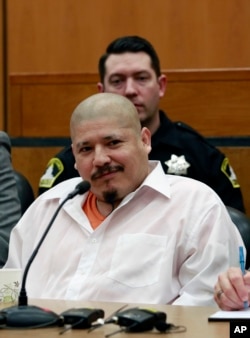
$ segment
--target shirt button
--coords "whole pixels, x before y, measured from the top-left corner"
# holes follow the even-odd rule
[[[92,243],[96,243],[97,241],[94,237],[91,241]]]

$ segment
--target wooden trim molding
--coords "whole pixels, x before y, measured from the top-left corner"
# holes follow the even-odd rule
[[[226,136],[250,136],[250,68],[238,69],[211,69],[187,70],[183,69],[164,71],[168,79],[168,84],[165,96],[161,99],[160,108],[164,110],[172,120],[180,120],[190,125],[204,135],[209,137]],[[98,74],[85,74],[11,74],[9,78],[10,87],[9,93],[8,131],[11,136],[38,137],[67,137],[69,133],[69,119],[75,106],[85,98],[97,92]]]

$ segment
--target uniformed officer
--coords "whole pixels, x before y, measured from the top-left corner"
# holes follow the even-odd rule
[[[240,185],[227,157],[193,129],[182,122],[174,122],[169,119],[165,112],[159,110],[160,98],[164,96],[167,82],[166,76],[161,74],[159,58],[152,45],[146,39],[136,36],[125,36],[115,40],[107,47],[106,52],[99,60],[99,69],[100,81],[97,85],[99,92],[108,92],[120,94],[131,100],[137,109],[142,126],[146,126],[151,131],[152,137],[152,150],[148,157],[152,160],[160,160],[165,172],[169,174],[187,176],[205,183],[215,190],[226,205],[245,211]],[[78,176],[70,144],[50,160],[45,171],[39,182],[39,194],[66,179]]]

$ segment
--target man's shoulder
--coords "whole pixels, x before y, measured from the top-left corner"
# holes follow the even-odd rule
[[[9,140],[8,134],[4,131],[0,130],[0,139],[5,139]]]
[[[209,186],[205,183],[199,180],[190,177],[177,175],[166,174],[167,177],[170,185],[172,187],[173,191],[177,191],[184,195],[186,190],[186,194],[190,195],[190,192],[195,195],[202,195],[207,194],[213,196],[218,197],[214,190]]]
[[[73,161],[74,163],[74,156],[72,151],[72,147],[70,146],[66,146],[55,155],[54,158],[59,158],[62,162],[67,161]]]
[[[0,130],[0,145],[3,145],[8,148],[9,151],[11,147],[11,145],[10,139],[7,133],[5,132]]]
[[[189,125],[181,121],[176,121],[174,123],[178,132],[179,137],[182,141],[184,144],[188,144],[195,149],[202,148],[200,149],[205,149],[210,152],[215,153],[222,155],[221,151],[215,146],[205,137],[192,127]]]
[[[218,148],[217,148],[207,139],[198,131],[192,127],[188,124],[182,121],[174,121],[170,120],[166,115],[162,120],[160,138],[165,144],[174,145],[180,148],[193,150],[197,151],[199,149],[204,149],[207,153],[207,151],[220,154],[221,153]]]
[[[195,129],[186,123],[185,123],[182,121],[175,121],[174,123],[177,129],[181,131],[183,133],[187,133],[185,134],[189,135],[187,134],[192,135],[202,140],[206,141],[206,139]]]
[[[160,111],[161,131],[172,132],[170,133],[177,134],[179,138],[180,137],[184,138],[187,137],[200,139],[202,141],[206,141],[204,137],[195,129],[186,123],[182,121],[174,121],[169,118],[163,111]]]

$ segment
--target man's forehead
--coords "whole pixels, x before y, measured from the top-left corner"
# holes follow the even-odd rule
[[[96,133],[100,134],[103,132],[107,132],[111,134],[115,134],[119,129],[122,129],[130,125],[130,120],[128,114],[120,112],[117,108],[116,112],[112,111],[106,111],[100,112],[100,115],[94,116],[92,118],[90,114],[88,118],[82,120],[82,121],[75,125],[75,132],[80,134],[84,132],[84,134],[96,134]]]
[[[106,74],[110,75],[118,73],[128,72],[140,72],[144,71],[153,70],[151,64],[151,60],[149,56],[149,55],[144,52],[138,52],[134,53],[130,52],[125,52],[127,53],[117,54],[111,54],[106,61]]]
[[[82,146],[86,146],[91,144],[100,143],[105,143],[112,140],[119,139],[123,138],[127,134],[127,130],[130,130],[125,128],[120,128],[122,129],[116,129],[115,131],[110,129],[111,130],[102,129],[104,130],[99,130],[95,133],[86,133],[83,135],[82,133],[76,134],[75,138],[73,142],[74,143],[75,143],[78,148]]]

